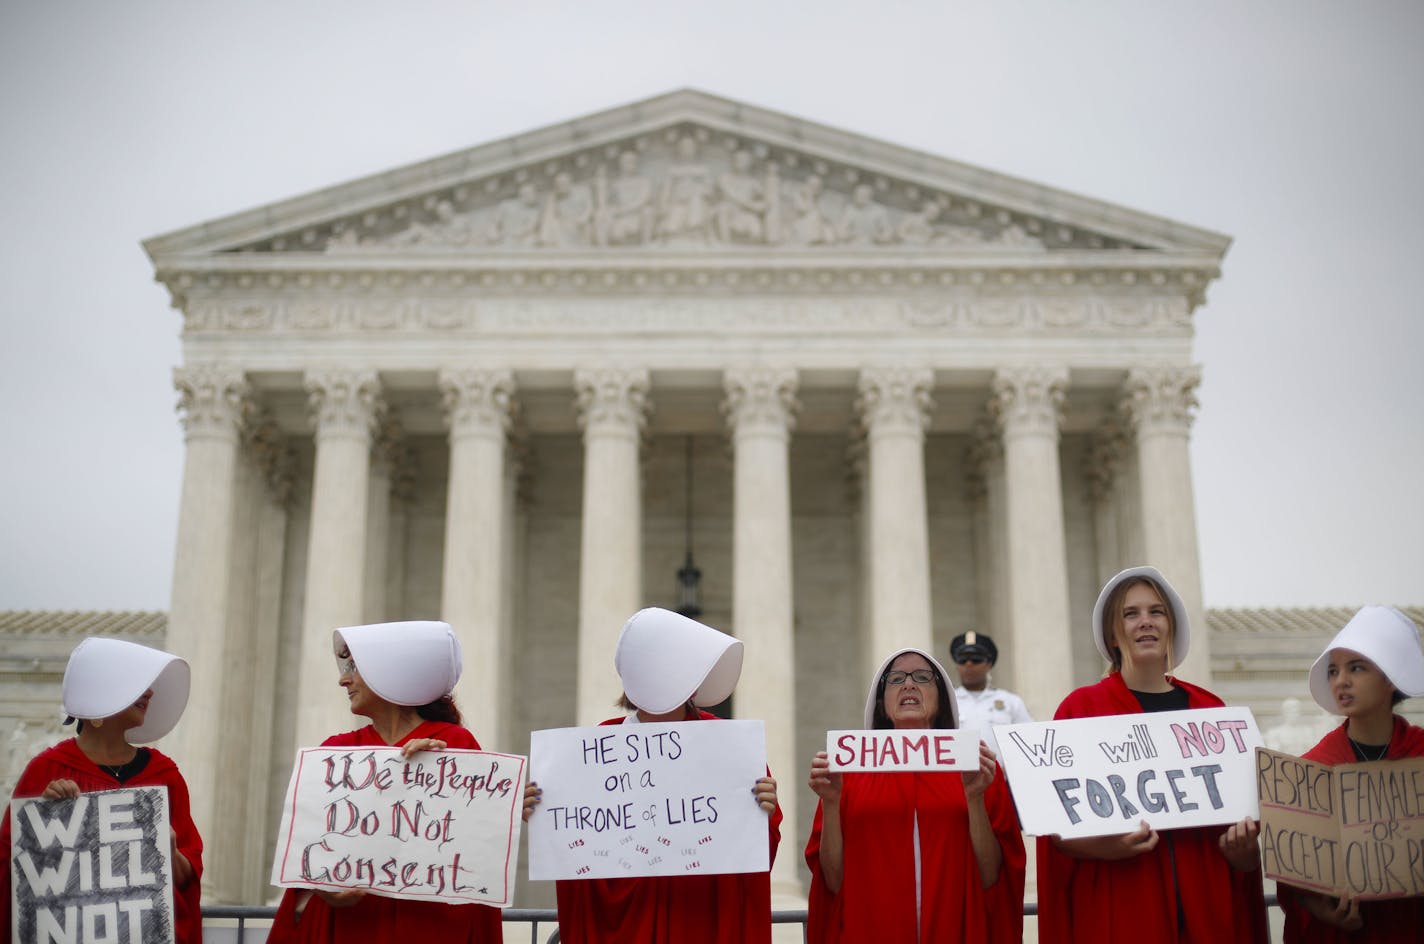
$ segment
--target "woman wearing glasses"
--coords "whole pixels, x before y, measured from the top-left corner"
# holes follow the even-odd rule
[[[1038,838],[1039,936],[1043,944],[1091,941],[1101,944],[1209,944],[1266,942],[1267,934],[1255,823],[1249,819],[1230,826],[1175,829],[1158,833],[1144,819],[1137,830],[1118,835],[1071,839]],[[1072,691],[1059,706],[1055,719],[1220,707],[1224,703],[1212,693],[1168,674],[1187,655],[1190,629],[1185,608],[1178,594],[1155,568],[1143,566],[1121,571],[1103,587],[1093,613],[1094,642],[1112,669],[1102,681]]]
[[[400,747],[405,758],[422,751],[450,748],[481,749],[472,733],[460,725],[461,716],[450,693],[462,673],[461,648],[448,623],[431,621],[410,621],[340,628],[332,634],[340,685],[349,701],[351,714],[367,717],[371,723],[362,728],[326,738],[323,747]],[[452,904],[377,896],[356,888],[332,892],[288,888],[283,897],[268,938],[269,944],[361,944],[425,938],[458,944],[481,944],[502,941],[500,909],[476,904]]]
[[[808,783],[820,799],[806,855],[812,878],[807,937],[814,944],[874,941],[912,941],[1017,942],[1021,939],[1025,854],[1016,813],[992,752],[981,743],[979,770],[968,774],[939,772],[831,773],[825,751],[815,754]],[[864,723],[867,729],[957,729],[957,706],[943,667],[926,651],[905,648],[889,656],[874,675],[865,706]]]

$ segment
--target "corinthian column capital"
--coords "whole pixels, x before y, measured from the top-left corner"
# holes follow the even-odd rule
[[[449,369],[440,371],[438,381],[451,438],[461,438],[473,435],[503,435],[509,430],[515,385],[511,371],[504,369]]]
[[[933,371],[928,368],[904,366],[869,367],[861,371],[858,383],[859,394],[856,405],[862,424],[871,438],[887,433],[906,433],[921,437],[928,424],[933,403],[930,394],[933,384]]]
[[[1120,409],[1131,421],[1139,435],[1164,433],[1186,435],[1193,420],[1193,412],[1198,405],[1195,391],[1201,380],[1200,367],[1195,365],[1181,367],[1162,365],[1152,367],[1132,368],[1124,385]]]
[[[579,423],[586,436],[602,433],[639,434],[645,424],[649,405],[647,399],[650,383],[648,370],[639,368],[596,368],[576,370],[574,380]]]
[[[1006,436],[1033,434],[1057,437],[1059,421],[1068,381],[1067,368],[1041,365],[1020,366],[996,371],[991,386],[990,409]]]
[[[236,442],[243,421],[250,389],[242,370],[232,365],[208,363],[199,363],[174,369],[174,384],[180,396],[177,406],[187,441],[197,438],[223,438]]]
[[[380,396],[380,384],[376,371],[367,369],[328,369],[308,372],[304,378],[304,386],[308,393],[308,403],[316,424],[317,438],[357,438],[369,441],[385,408]]]
[[[800,407],[797,401],[798,373],[793,367],[744,367],[728,369],[724,375],[725,398],[722,404],[722,410],[733,436],[750,432],[768,432],[784,436],[794,427],[796,410]]]

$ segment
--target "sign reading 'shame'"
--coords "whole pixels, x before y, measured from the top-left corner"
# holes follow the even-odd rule
[[[407,759],[394,747],[324,748],[300,749],[289,786],[272,874],[273,885],[331,890],[357,888],[381,896],[505,907],[511,903],[520,827],[525,758],[515,755],[454,749],[418,753]]]
[[[12,802],[11,897],[14,941],[18,944],[121,942],[139,944],[170,944],[174,940],[171,849],[167,790],[162,787],[147,787],[86,794],[63,800],[16,799]]]

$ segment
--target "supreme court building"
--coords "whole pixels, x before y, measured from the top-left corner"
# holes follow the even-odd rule
[[[183,321],[183,362],[175,371],[187,446],[167,647],[192,663],[193,698],[166,746],[182,765],[209,853],[209,902],[265,900],[277,817],[295,749],[354,726],[331,653],[333,627],[407,618],[445,618],[463,641],[465,674],[455,693],[470,728],[487,748],[526,753],[530,730],[597,721],[617,713],[613,647],[625,618],[644,605],[678,606],[689,553],[700,574],[701,619],[744,640],[747,660],[730,712],[762,720],[787,819],[774,877],[781,900],[801,893],[800,856],[813,812],[805,771],[827,728],[858,727],[871,669],[893,648],[915,644],[945,656],[949,638],[970,628],[992,633],[1003,655],[994,681],[1022,693],[1035,717],[1048,718],[1065,692],[1103,673],[1087,624],[1101,582],[1123,566],[1150,561],[1179,589],[1197,629],[1182,677],[1211,685],[1213,664],[1202,604],[1188,442],[1199,372],[1193,360],[1193,323],[1230,242],[1222,235],[702,93],[682,90],[156,237],[144,244]]]

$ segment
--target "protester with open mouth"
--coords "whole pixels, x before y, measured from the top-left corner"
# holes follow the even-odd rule
[[[451,694],[462,670],[461,647],[448,623],[433,621],[409,621],[340,628],[333,632],[333,647],[339,672],[338,684],[343,688],[353,714],[371,719],[366,727],[327,738],[323,747],[399,747],[406,759],[421,751],[438,751],[447,748],[481,750],[472,732],[460,725],[461,716]],[[454,904],[370,894],[362,889],[331,891],[288,888],[284,894],[269,935],[268,944],[383,944],[404,939],[425,938],[453,944],[493,944],[502,940],[500,909],[478,904]]]
[[[1396,705],[1407,697],[1424,695],[1424,654],[1417,627],[1407,616],[1392,607],[1368,606],[1361,609],[1334,638],[1312,667],[1308,681],[1312,696],[1327,711],[1347,719],[1318,742],[1304,757],[1330,766],[1424,756],[1424,731],[1393,712]],[[1336,898],[1282,885],[1277,886],[1286,920],[1284,940],[1289,944],[1342,944],[1349,941],[1414,942],[1424,933],[1424,897],[1363,901],[1347,896]]]
[[[1255,821],[1244,820],[1227,828],[1203,827],[1156,831],[1144,819],[1136,830],[1125,834],[1073,839],[1038,838],[1039,939],[1045,944],[1091,941],[1100,944],[1213,944],[1261,942],[1268,940]],[[1168,674],[1187,656],[1191,630],[1182,600],[1156,568],[1141,566],[1124,570],[1110,579],[1101,591],[1093,613],[1092,630],[1097,648],[1112,668],[1103,681],[1071,691],[1057,709],[1056,720],[1124,714],[1220,707],[1224,704],[1215,694]]]
[[[805,857],[813,875],[807,929],[810,943],[942,941],[1005,944],[1021,941],[1025,853],[1016,812],[992,751],[981,740],[978,769],[973,772],[831,772],[826,752],[818,752],[811,764],[809,785],[820,799]],[[958,728],[957,704],[944,669],[927,651],[905,648],[888,657],[873,676],[864,711],[865,729],[925,730]]]
[[[114,638],[91,637],[82,641],[71,653],[62,682],[62,705],[68,717],[64,724],[76,723],[76,736],[39,753],[26,767],[13,790],[13,798],[63,799],[100,791],[157,786],[167,788],[172,851],[174,938],[177,944],[199,944],[202,939],[200,892],[203,844],[191,815],[187,785],[173,760],[147,745],[160,739],[175,726],[188,702],[190,673],[187,661],[169,653]],[[11,816],[7,807],[0,829],[0,847],[5,850],[1,867],[6,878],[0,912],[0,926],[8,938],[12,926],[10,878]]]

